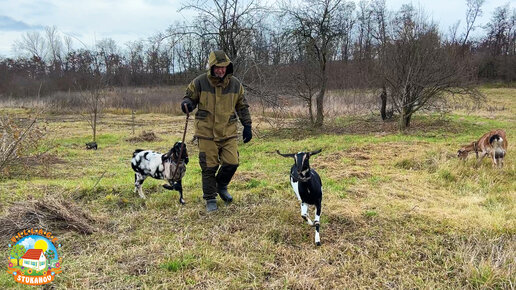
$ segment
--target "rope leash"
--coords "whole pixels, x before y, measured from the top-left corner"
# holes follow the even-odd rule
[[[176,175],[179,168],[179,163],[181,160],[182,154],[183,152],[185,139],[188,125],[189,117],[189,112],[187,107],[186,104],[184,104],[186,113],[186,119],[185,128],[183,134],[181,146],[180,151],[178,156],[177,165],[174,173],[171,178],[175,178]]]

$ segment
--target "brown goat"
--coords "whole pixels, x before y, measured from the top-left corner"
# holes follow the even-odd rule
[[[491,155],[493,166],[502,167],[503,165],[503,159],[506,153],[508,144],[505,131],[500,129],[492,130],[484,134],[479,140],[472,143],[464,146],[458,150],[457,155],[460,159],[465,160],[470,152],[474,151],[476,155],[477,161],[477,167],[481,163],[484,157],[488,155]]]

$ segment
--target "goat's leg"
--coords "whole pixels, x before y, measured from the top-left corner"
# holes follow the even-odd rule
[[[477,159],[477,161],[476,166],[478,167],[481,163],[483,159],[487,154],[487,153],[482,152],[482,154],[481,154],[479,159]]]
[[[182,184],[180,179],[178,182],[174,182],[173,180],[167,180],[169,184],[165,184],[162,186],[166,189],[171,190],[175,190],[179,192],[180,196],[179,201],[181,204],[185,204],[183,197]]]
[[[144,194],[142,189],[142,185],[147,176],[143,175],[139,173],[136,173],[135,176],[135,191],[137,190],[139,194],[140,197],[144,199],[146,198]]]
[[[135,172],[135,177],[134,186],[135,184],[134,192],[135,194],[138,190],[138,184],[137,180],[138,181],[137,175]]]
[[[304,220],[311,226],[313,226],[313,222],[310,219],[308,215],[308,204],[302,202],[301,205],[301,215]]]
[[[496,155],[496,152],[494,150],[491,152],[492,162],[493,168],[494,168],[498,167]]]
[[[319,246],[321,245],[319,232],[320,224],[321,207],[321,203],[317,203],[319,204],[316,204],[316,211],[314,220],[315,232],[315,242],[317,246]]]
[[[174,189],[178,191],[180,195],[179,200],[180,203],[184,205],[185,203],[185,202],[183,198],[183,192],[182,183],[180,179],[179,181],[175,182],[174,187]]]
[[[503,166],[503,158],[497,158],[497,166],[498,168],[502,168]]]

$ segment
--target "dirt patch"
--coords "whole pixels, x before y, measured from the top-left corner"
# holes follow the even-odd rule
[[[367,160],[371,159],[369,155],[365,154],[365,153],[356,152],[351,154],[351,157],[357,160]]]
[[[317,158],[318,162],[324,162],[322,163],[329,162],[335,162],[336,160],[340,160],[345,157],[346,154],[344,152],[338,151],[336,152],[332,152],[332,153],[328,155],[318,156]]]
[[[162,139],[158,137],[157,136],[153,131],[149,132],[143,131],[139,136],[133,137],[126,139],[127,142],[133,142],[131,143],[138,142],[150,142],[159,141]]]
[[[342,168],[341,161],[346,155],[346,153],[338,151],[332,153],[328,155],[319,156],[312,162],[315,169],[328,169],[332,171],[336,171],[340,168]]]

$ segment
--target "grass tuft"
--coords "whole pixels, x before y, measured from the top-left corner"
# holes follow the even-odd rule
[[[185,270],[193,266],[196,259],[194,255],[189,254],[185,254],[175,259],[165,262],[160,265],[160,268],[164,269],[171,272],[176,272]]]

